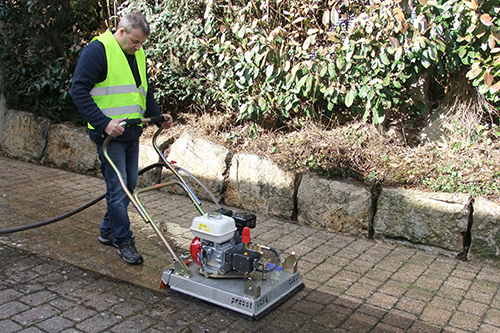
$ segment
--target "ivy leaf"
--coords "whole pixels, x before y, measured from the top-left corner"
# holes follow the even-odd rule
[[[491,26],[493,24],[492,21],[491,16],[489,14],[485,13],[480,16],[480,21],[486,26]]]
[[[491,94],[493,94],[497,93],[500,89],[500,81],[496,83],[490,87],[490,90],[489,90]]]
[[[290,61],[287,60],[285,63],[284,67],[284,71],[287,72],[290,68],[291,64]]]
[[[470,80],[472,80],[479,76],[482,72],[483,71],[481,67],[479,62],[475,62],[472,66],[470,70],[467,72],[466,77]]]
[[[380,53],[380,59],[383,64],[387,66],[391,63],[390,62],[386,54],[382,53],[381,55]]]
[[[321,76],[319,77],[324,77],[327,73],[328,69],[328,66],[325,64],[321,69],[319,75]]]
[[[340,57],[339,56],[336,60],[336,64],[338,69],[340,70],[344,67],[345,61],[344,63],[344,58]]]
[[[347,107],[349,107],[353,104],[354,100],[357,95],[355,88],[352,88],[347,94],[346,96],[345,103]]]
[[[478,0],[473,0],[471,1],[464,1],[467,7],[473,10],[476,10],[477,9],[479,5],[477,1]]]
[[[493,50],[495,48],[496,44],[495,38],[493,34],[491,34],[488,39],[488,44],[490,49]]]
[[[309,48],[311,41],[309,36],[304,42],[302,46],[302,49],[305,51]]]
[[[337,25],[339,20],[339,14],[335,8],[332,8],[331,13],[331,21],[333,25]]]
[[[423,58],[421,62],[422,66],[427,69],[428,68],[430,67],[431,63],[425,58]]]
[[[322,22],[325,27],[328,27],[330,22],[330,11],[327,9],[324,13],[322,18]]]
[[[260,98],[259,96],[258,104],[261,109],[264,109],[266,106],[266,100],[261,96]]]
[[[390,38],[389,36],[389,41],[392,47],[396,48],[400,46],[399,40],[396,38],[391,36]]]
[[[438,53],[436,49],[437,48],[431,47],[428,50],[428,55],[431,60],[437,60],[438,56],[437,55]]]
[[[494,79],[492,75],[488,72],[486,71],[483,76],[483,79],[485,83],[488,87],[491,87]]]
[[[273,73],[274,72],[274,68],[273,64],[271,64],[267,67],[266,72],[266,77],[269,79]]]
[[[394,14],[395,17],[398,22],[399,23],[403,22],[405,18],[405,16],[400,7],[396,7]]]
[[[297,84],[297,88],[300,92],[300,90],[306,81],[308,79],[309,75],[305,75],[305,76],[301,78]]]
[[[333,86],[329,86],[326,90],[324,94],[325,98],[326,97],[330,95],[333,94],[334,89]]]
[[[250,50],[246,52],[245,51],[244,57],[247,63],[252,63],[253,51],[254,50]]]

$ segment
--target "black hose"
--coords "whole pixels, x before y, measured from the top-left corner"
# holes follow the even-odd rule
[[[86,209],[100,201],[105,198],[105,193],[97,198],[71,211],[65,213],[59,216],[43,221],[24,226],[22,226],[10,229],[0,230],[0,235],[3,235],[32,229],[54,223],[64,219],[80,212],[81,211]],[[139,176],[155,167],[164,166],[160,163],[156,163],[142,169],[138,172]]]
[[[273,271],[277,269],[280,263],[280,257],[277,251],[274,249],[270,247],[266,246],[262,246],[263,249],[268,250],[272,252],[276,255],[277,259],[277,263],[276,264],[273,268],[266,270],[256,269],[256,271],[264,273],[268,273]]]
[[[76,209],[69,212],[63,214],[57,217],[36,223],[24,226],[14,228],[10,229],[0,230],[0,235],[3,235],[23,231],[47,225],[61,220],[71,216],[95,204],[105,198],[105,195],[101,195],[101,196]]]

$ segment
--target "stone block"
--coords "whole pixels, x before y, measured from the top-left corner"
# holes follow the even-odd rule
[[[226,198],[226,204],[237,206],[254,213],[277,217],[288,218],[292,216],[294,208],[294,200],[295,174],[292,172],[284,170],[271,160],[254,155],[242,153],[235,155],[232,159],[227,183]]]
[[[463,251],[463,236],[468,229],[470,195],[456,193],[426,192],[414,190],[398,189],[387,189],[383,188],[379,196],[376,214],[374,220],[374,238],[379,239],[405,240],[412,243],[421,244],[451,251]]]
[[[36,117],[31,113],[20,111],[8,110],[5,115],[5,122],[3,135],[1,143],[1,149],[4,154],[10,157],[31,162],[38,162],[42,159],[47,142],[47,137],[51,123],[49,119],[41,117]]]
[[[43,158],[41,162],[45,165],[53,165],[59,168],[80,173],[95,172],[101,169],[95,144],[89,139],[87,129],[83,127],[76,127],[70,123],[64,123],[62,124],[56,124],[51,126],[48,136],[48,144]]]
[[[216,197],[220,198],[224,184],[224,175],[227,169],[227,164],[231,156],[230,151],[224,147],[203,139],[195,137],[186,131],[172,145],[168,156],[168,160],[175,163],[175,165],[186,170],[203,183]],[[180,173],[199,198],[211,200],[207,192],[188,176],[189,175],[181,171]]]
[[[309,225],[314,227],[353,235],[368,235],[369,224],[373,215],[372,202],[372,197],[370,191],[363,187],[345,182],[323,179],[310,174],[304,174],[298,188],[297,197],[298,223]]]
[[[494,202],[481,198],[477,198],[474,203],[473,219],[473,223],[471,231],[471,253],[480,257],[494,259],[500,259],[500,206]]]

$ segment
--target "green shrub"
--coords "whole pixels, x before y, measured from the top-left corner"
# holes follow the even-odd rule
[[[228,112],[238,114],[240,119],[248,119],[308,117],[318,120],[323,118],[352,119],[359,116],[376,124],[384,121],[386,112],[403,112],[417,118],[423,110],[422,102],[413,98],[412,88],[423,78],[432,78],[443,82],[455,73],[466,73],[474,85],[493,103],[498,102],[497,91],[500,87],[499,57],[495,57],[500,36],[497,30],[500,24],[496,17],[500,7],[497,1],[418,1],[402,6],[406,2],[386,1],[359,1],[355,3],[338,0],[272,2],[265,0],[246,1],[236,0],[230,2],[213,0],[208,2],[203,21],[204,35],[197,50],[190,57],[188,65],[193,71],[204,74],[206,78],[204,89],[213,92],[213,99]]]
[[[257,0],[195,0],[129,0],[123,2],[119,15],[130,10],[140,10],[146,15],[153,29],[146,46],[149,72],[161,109],[171,112],[181,111],[224,112],[241,120],[251,120],[274,125],[291,118],[310,118],[317,121],[333,119],[340,123],[359,117],[377,124],[385,121],[388,111],[410,124],[428,110],[412,91],[424,80],[434,80],[446,86],[453,74],[466,75],[479,93],[498,108],[500,84],[500,41],[499,0],[400,1],[379,0],[350,2],[339,0],[299,0],[279,1]],[[81,119],[68,94],[72,73],[80,50],[103,26],[102,0],[3,0],[0,5],[1,36],[0,43],[1,74],[3,78],[1,87],[9,107],[31,111],[58,121]]]
[[[85,45],[92,36],[94,31],[102,25],[103,21],[98,18],[102,15],[98,10],[97,1],[73,0],[3,0],[0,4],[0,23],[2,21],[0,39],[0,63],[1,91],[5,96],[7,107],[31,112],[38,116],[44,116],[56,122],[69,120],[78,123],[83,123],[83,119],[75,107],[69,94],[71,79],[80,49]]]

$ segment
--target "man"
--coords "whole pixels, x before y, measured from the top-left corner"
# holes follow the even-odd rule
[[[106,185],[106,193],[107,211],[101,224],[99,240],[102,244],[117,247],[118,253],[124,261],[130,264],[139,264],[143,262],[141,254],[136,249],[127,209],[130,200],[126,195],[113,169],[103,154],[102,144],[107,136],[113,137],[107,148],[108,154],[121,173],[129,191],[133,192],[138,176],[139,137],[142,133],[142,127],[136,125],[124,127],[119,125],[122,120],[162,115],[166,119],[162,124],[163,128],[170,128],[173,119],[167,114],[161,114],[147,80],[145,55],[142,46],[151,32],[149,26],[143,14],[134,12],[122,17],[115,32],[108,31],[97,37],[82,50],[74,74],[71,95],[76,105],[88,123],[89,137],[96,145],[101,165],[101,169]]]

